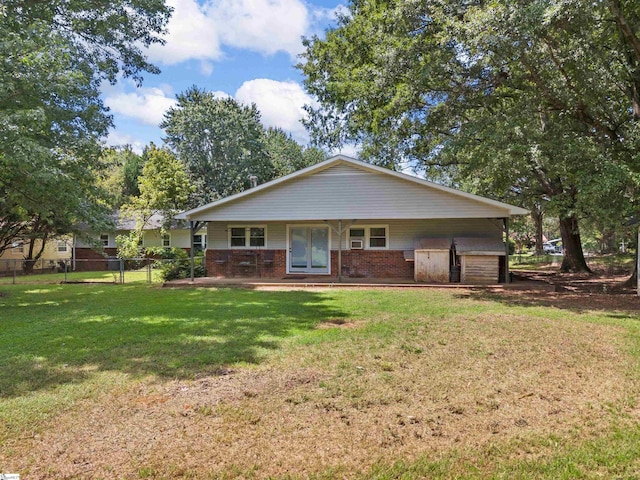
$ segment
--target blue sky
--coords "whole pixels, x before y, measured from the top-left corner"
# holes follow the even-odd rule
[[[302,77],[296,67],[297,55],[303,51],[302,36],[323,35],[326,28],[334,24],[336,10],[344,7],[346,0],[167,0],[174,9],[164,46],[153,46],[148,52],[148,58],[162,69],[162,74],[145,76],[142,87],[138,88],[131,81],[124,79],[114,86],[108,85],[103,86],[102,95],[114,118],[115,127],[106,140],[108,145],[130,144],[137,152],[150,142],[161,143],[162,131],[158,126],[164,113],[175,101],[175,95],[194,85],[224,95],[229,95],[245,103],[255,102],[261,112],[263,125],[281,127],[302,144],[308,143],[308,135],[299,121],[303,114],[302,106],[313,101],[302,87]]]

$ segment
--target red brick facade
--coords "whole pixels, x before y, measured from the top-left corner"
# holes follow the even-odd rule
[[[75,271],[104,271],[109,270],[109,262],[108,257],[112,258],[117,256],[117,248],[104,248],[104,253],[100,253],[90,248],[75,248],[75,257],[77,261],[75,263]],[[111,269],[115,269],[120,270],[113,265]]]
[[[238,276],[272,278],[282,278],[287,276],[286,269],[286,250],[207,250],[206,257],[207,275],[217,277],[231,277]],[[393,250],[348,250],[342,252],[343,276],[357,278],[413,278],[414,272],[414,263],[405,261],[403,251]],[[331,258],[332,265],[331,276],[337,276],[338,264],[338,251],[331,251]],[[268,261],[272,254],[267,252],[273,252],[273,261]]]

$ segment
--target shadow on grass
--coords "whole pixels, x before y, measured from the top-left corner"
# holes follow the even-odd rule
[[[494,292],[485,290],[473,290],[466,294],[455,294],[454,298],[469,298],[479,300],[487,300],[501,303],[508,306],[529,307],[552,307],[577,313],[585,313],[594,311],[602,312],[604,316],[617,319],[624,319],[637,318],[640,311],[640,302],[637,296],[630,294],[601,294],[566,292],[553,292],[538,290],[519,290]]]
[[[0,301],[0,397],[12,397],[70,382],[80,382],[95,370],[109,370],[141,375],[151,374],[169,378],[189,378],[218,372],[225,365],[241,362],[259,363],[268,352],[279,348],[284,339],[302,331],[313,329],[317,324],[330,318],[345,318],[346,314],[331,305],[331,299],[325,294],[306,291],[262,291],[231,289],[209,290],[171,290],[134,286],[112,287],[67,285],[45,288],[18,288]]]

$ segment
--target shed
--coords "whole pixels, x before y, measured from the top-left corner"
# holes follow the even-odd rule
[[[424,238],[415,242],[415,264],[414,277],[416,282],[433,282],[444,283],[448,282],[450,277],[451,251],[451,246],[452,242],[450,238]]]
[[[505,256],[505,247],[503,242],[494,238],[482,238],[456,237],[454,240],[456,255],[460,258],[461,274],[461,283],[469,284],[482,283],[498,283],[500,271],[500,258]]]

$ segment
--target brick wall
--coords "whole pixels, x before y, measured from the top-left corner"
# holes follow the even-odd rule
[[[286,274],[286,250],[216,250],[208,249],[206,252],[206,268],[208,276],[219,277],[253,277],[260,276],[266,278],[283,278]],[[273,261],[265,261],[273,255]]]
[[[106,257],[117,257],[117,248],[104,248],[104,254],[95,251],[90,248],[75,248],[76,267],[76,271],[100,271],[109,269],[109,262]]]
[[[260,276],[264,278],[282,278],[286,276],[286,250],[270,250],[273,254],[273,264],[265,264],[263,260],[268,255],[266,250],[207,250],[206,259],[207,275],[217,277]],[[403,251],[391,250],[352,250],[342,252],[343,275],[356,278],[413,278],[414,272],[414,263],[405,261]],[[338,251],[331,251],[332,270],[332,276],[337,276],[338,266]],[[255,262],[257,266],[257,274],[255,266],[242,266],[243,262]],[[257,261],[252,257],[246,257],[247,252],[255,253]]]
[[[350,250],[342,252],[342,257],[343,275],[356,278],[413,278],[414,274],[414,263],[405,261],[403,251],[399,250]],[[332,271],[337,275],[338,263],[338,251],[332,251]]]

